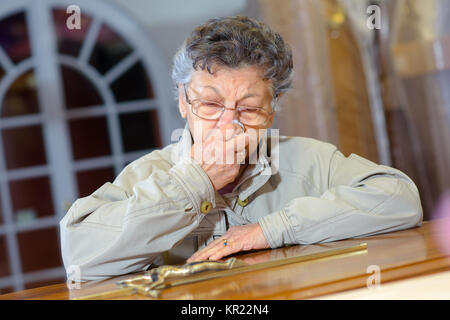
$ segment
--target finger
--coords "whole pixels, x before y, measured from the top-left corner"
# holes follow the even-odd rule
[[[225,142],[225,146],[227,150],[239,151],[240,150],[244,149],[248,144],[250,139],[248,134],[246,133],[241,133],[232,139],[228,141]]]
[[[223,257],[240,251],[241,250],[241,246],[238,242],[238,240],[234,240],[232,238],[228,239],[227,240],[226,246],[223,242],[222,244],[224,245],[219,245],[215,246],[214,250],[210,250],[209,252],[205,253],[206,256],[202,258],[204,259],[213,260],[217,260]]]
[[[206,247],[197,253],[191,258],[190,259],[191,261],[208,260],[209,257],[220,249],[223,244],[219,242],[214,245],[210,245],[207,247]]]
[[[234,128],[226,128],[225,130],[224,128],[223,138],[224,136],[224,141],[228,141],[232,139],[239,134]]]
[[[204,248],[200,250],[199,250],[196,252],[190,257],[187,260],[188,264],[190,262],[201,260],[204,260],[205,252],[207,251],[204,249],[208,249],[209,250],[208,246]]]
[[[223,245],[217,245],[213,248],[207,252],[205,252],[203,256],[200,258],[203,260],[217,260],[223,257],[224,256],[229,255],[238,251],[229,243],[226,246],[222,244]]]
[[[236,164],[236,152],[246,151],[246,146],[247,146],[249,142],[249,138],[247,134],[245,133],[244,133],[225,143],[225,153],[224,157],[226,165],[227,164]]]
[[[214,240],[205,247],[200,250],[199,250],[192,255],[187,261],[189,262],[197,260],[204,260],[204,257],[209,257],[209,255],[207,254],[209,251],[213,252],[217,250],[218,249],[213,249],[217,246],[221,244],[223,244],[224,239],[223,236]]]
[[[210,255],[209,255],[208,259],[211,260],[217,260],[222,258],[223,257],[230,255],[239,251],[239,245],[236,243],[229,242],[227,245],[220,248],[216,251]]]
[[[250,140],[250,136],[246,133],[241,133],[234,138],[236,142],[236,144],[239,149],[244,148],[248,145]]]
[[[234,138],[236,136],[245,131],[244,127],[234,120],[233,121],[233,122],[220,127],[220,129],[223,135],[224,140],[227,141]]]
[[[246,157],[246,150],[243,150],[236,153],[236,163],[239,164],[243,163],[245,161]]]
[[[197,253],[189,258],[187,260],[188,264],[190,262],[201,261],[208,260],[209,256],[211,255],[219,249],[216,249],[212,251],[204,251],[201,253]]]
[[[225,247],[224,241],[230,237],[223,236],[217,239],[212,242],[206,247],[199,251],[195,254],[195,257],[192,257],[192,260],[208,260],[210,256],[214,254],[220,249],[224,247]],[[227,243],[227,247],[228,246],[230,242],[228,239]]]

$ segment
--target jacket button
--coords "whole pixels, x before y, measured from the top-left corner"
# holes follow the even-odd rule
[[[245,200],[240,200],[238,197],[238,201],[237,199],[239,205],[242,207],[245,207],[248,203],[249,201],[247,197]]]
[[[209,213],[212,207],[212,206],[211,202],[205,200],[205,201],[202,202],[201,207],[201,209],[200,207],[202,213],[205,214]]]

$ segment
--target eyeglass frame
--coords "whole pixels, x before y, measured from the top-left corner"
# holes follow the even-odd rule
[[[190,105],[192,109],[192,113],[198,117],[204,120],[208,120],[215,121],[219,120],[223,115],[226,109],[227,110],[238,110],[239,107],[235,108],[236,109],[231,108],[227,108],[226,106],[221,103],[213,101],[208,100],[196,99],[191,100],[188,95],[186,87],[186,84],[183,84],[184,92],[185,92],[186,102]],[[223,107],[220,115],[215,119],[210,119],[204,118],[198,115],[193,111],[194,109],[192,103],[194,101],[203,101],[212,103]],[[274,109],[269,112],[266,110],[262,108],[250,108],[246,107],[249,109],[259,109],[267,113],[266,119],[264,123],[265,124],[257,125],[259,126],[254,125],[250,125],[243,123],[245,125],[252,127],[264,126],[268,123],[269,118],[275,111]]]

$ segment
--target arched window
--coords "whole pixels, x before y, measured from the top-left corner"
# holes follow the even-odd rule
[[[163,137],[170,137],[170,91],[165,82],[157,83],[153,80],[168,77],[147,37],[131,18],[105,1],[17,0],[0,4],[0,290],[17,290],[62,280],[65,276],[60,257],[58,223],[73,200],[91,193],[105,182],[113,179],[126,164],[147,153],[168,143]],[[67,7],[75,3],[81,8],[81,28],[70,30],[66,24],[68,18]]]

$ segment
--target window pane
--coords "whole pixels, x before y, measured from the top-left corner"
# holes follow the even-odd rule
[[[15,63],[21,61],[30,56],[30,44],[28,36],[28,32],[24,12],[21,12],[10,16],[0,21],[0,44],[7,54],[11,59]]]
[[[4,129],[2,132],[2,136],[4,145],[4,149],[7,169],[13,169],[46,164],[46,157],[42,130],[40,125],[32,126],[8,129]]]
[[[84,75],[77,71],[71,68],[62,65],[61,69],[63,81],[64,89],[65,101],[65,105],[67,109],[79,108],[102,105],[103,101],[98,92],[96,88]]]
[[[63,54],[66,54],[74,56],[78,56],[84,40],[88,30],[91,24],[91,17],[81,13],[80,20],[80,29],[69,29],[67,26],[67,20],[70,15],[66,11],[65,9],[53,9],[53,17],[55,28],[55,32],[57,37],[58,47],[58,51]]]
[[[79,197],[83,197],[87,196],[91,194],[105,183],[113,181],[115,176],[113,168],[102,168],[100,169],[95,169],[77,172],[76,177],[77,177]]]
[[[50,181],[48,177],[39,177],[37,178],[31,178],[27,179],[10,181],[9,185],[10,189],[12,205],[14,213],[14,220],[18,223],[26,223],[32,221],[37,218],[47,216],[53,215],[54,211],[51,190]]]
[[[69,121],[69,125],[72,145],[73,157],[76,160],[110,155],[111,153],[107,122],[105,117],[94,117],[96,118],[78,119]]]
[[[90,59],[89,63],[94,67],[102,74],[104,74],[126,56],[132,52],[132,50],[124,40],[115,32],[110,28],[104,24],[100,28],[99,34]]]
[[[110,85],[114,95],[117,102],[123,102],[132,100],[149,99],[153,98],[153,91],[152,87],[142,63],[138,62]]]
[[[58,267],[62,265],[60,254],[59,241],[58,233],[56,227],[51,228],[21,232],[17,234],[23,272],[28,272],[51,268]]]
[[[0,277],[4,277],[9,275],[10,273],[9,261],[8,254],[6,238],[5,236],[0,236]]]
[[[0,110],[1,112],[0,117],[7,117],[38,113],[39,111],[35,77],[34,71],[28,71],[15,80],[15,81],[8,90],[6,94]]]
[[[120,123],[121,127],[123,148],[124,152],[128,152],[133,151],[160,147],[159,128],[156,109],[151,111],[134,113],[120,114]]]

